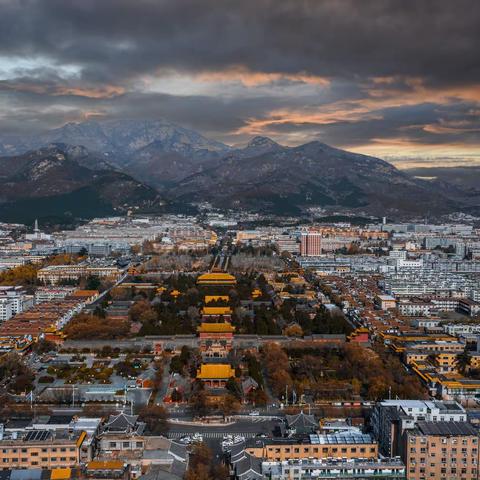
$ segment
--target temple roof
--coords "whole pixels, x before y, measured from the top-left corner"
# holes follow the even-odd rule
[[[219,272],[211,272],[213,273],[208,273],[200,275],[197,280],[197,284],[211,284],[216,285],[235,284],[236,280],[234,276],[227,273]]]
[[[200,368],[197,372],[197,378],[202,379],[228,379],[235,376],[235,370],[228,364],[202,364]]]
[[[128,415],[123,412],[115,416],[110,416],[108,421],[105,426],[105,429],[111,432],[118,431],[124,431],[135,428],[138,419],[138,415]]]
[[[226,322],[222,323],[212,323],[204,322],[196,328],[199,333],[232,333],[235,331],[235,327],[230,324]]]
[[[209,304],[208,303],[217,301],[228,302],[229,300],[229,296],[227,295],[206,295],[205,298],[205,304]]]
[[[305,415],[302,410],[299,414],[293,415],[286,415],[286,419],[287,423],[290,428],[294,428],[303,427],[303,428],[314,427],[318,428],[318,423],[315,419],[314,415]]]
[[[222,315],[231,315],[232,311],[230,307],[226,306],[222,306],[208,307],[206,306],[202,308],[202,314],[205,315],[213,315],[217,316]]]

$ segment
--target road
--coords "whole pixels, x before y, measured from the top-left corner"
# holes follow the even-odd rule
[[[163,375],[162,382],[156,393],[156,396],[154,402],[157,404],[162,404],[163,400],[166,395],[168,391],[169,384],[171,380],[172,374],[169,373],[170,367],[170,363],[171,359],[167,358],[163,366],[163,370],[164,374]]]
[[[203,436],[204,440],[217,456],[221,455],[221,443],[224,436],[228,434],[240,435],[246,438],[254,438],[261,435],[265,435],[272,436],[275,428],[281,424],[281,420],[275,420],[251,417],[252,418],[240,419],[234,423],[223,426],[189,425],[177,424],[174,422],[169,422],[170,430],[168,437],[177,440],[184,436],[191,435],[195,433],[199,433]]]

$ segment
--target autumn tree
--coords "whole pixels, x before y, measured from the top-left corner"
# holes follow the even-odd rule
[[[246,396],[248,401],[256,406],[266,406],[268,402],[268,396],[264,390],[260,388],[258,388],[248,392],[250,393]]]
[[[239,399],[241,399],[242,395],[242,391],[238,381],[233,377],[231,377],[227,380],[226,384],[226,388],[234,398]]]
[[[231,394],[226,394],[222,400],[219,406],[220,410],[224,416],[232,415],[238,413],[241,408],[241,405],[239,401],[235,396]]]
[[[457,355],[455,360],[455,364],[457,369],[461,374],[465,374],[468,368],[470,367],[471,363],[471,356],[468,350],[465,347],[465,350]]]
[[[110,339],[121,338],[127,336],[130,330],[130,323],[128,320],[116,319],[106,319],[93,315],[81,313],[72,318],[72,320],[64,327],[64,332],[69,339],[90,339],[94,338],[99,339]]]
[[[42,355],[51,351],[56,351],[57,347],[55,343],[44,339],[41,339],[34,344],[33,347],[34,352],[40,355]]]
[[[6,391],[17,394],[31,391],[33,387],[34,374],[19,355],[15,353],[9,353],[0,358],[0,382],[4,384]]]
[[[300,325],[294,323],[287,327],[284,331],[284,335],[291,337],[302,337],[303,335],[303,331]]]
[[[209,413],[210,409],[207,400],[207,395],[205,391],[203,383],[199,380],[193,381],[192,388],[189,403],[193,416],[201,417],[205,416]]]
[[[271,387],[274,394],[279,398],[285,390],[288,385],[289,389],[294,384],[290,374],[290,366],[288,357],[284,350],[277,344],[273,343],[268,343],[263,346],[262,352],[266,371],[270,387]]]
[[[136,322],[145,322],[149,321],[153,318],[156,318],[156,315],[152,308],[150,302],[147,300],[143,299],[136,302],[130,307],[129,312],[129,317],[131,321]]]
[[[214,458],[212,450],[204,443],[196,443],[193,448],[189,458],[189,466],[184,480],[227,480],[229,476],[228,468],[223,465],[217,464],[214,463]]]
[[[161,435],[166,436],[169,430],[167,418],[167,413],[165,408],[159,405],[151,405],[143,408],[139,413],[139,418],[146,423],[146,425],[151,434],[156,435]]]

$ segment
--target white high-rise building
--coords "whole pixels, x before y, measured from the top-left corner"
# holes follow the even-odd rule
[[[26,291],[20,286],[0,286],[0,321],[3,321],[7,320],[16,314],[27,310],[33,306],[34,302],[34,297],[31,295],[27,295]]]

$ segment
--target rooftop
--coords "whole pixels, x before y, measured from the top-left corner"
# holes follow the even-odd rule
[[[320,445],[337,444],[371,444],[376,443],[373,439],[369,434],[359,434],[351,432],[344,432],[336,434],[331,434],[323,435],[313,434],[309,436],[311,444],[315,445],[320,444]]]
[[[202,314],[205,315],[215,315],[213,316],[222,315],[230,315],[232,312],[231,308],[227,306],[228,307],[209,307],[205,306],[202,310]]]
[[[468,422],[427,422],[421,421],[417,423],[418,430],[423,434],[426,435],[451,436],[478,436],[477,430]]]
[[[200,368],[197,373],[197,378],[202,379],[228,379],[233,376],[235,376],[235,370],[228,364],[202,364]]]
[[[197,280],[197,284],[220,284],[218,285],[227,284],[235,284],[236,280],[234,276],[227,273],[217,272],[213,273],[208,273],[200,275]]]
[[[203,322],[197,329],[199,333],[229,333],[235,331],[235,327],[228,323],[227,322],[223,323],[213,323]]]

